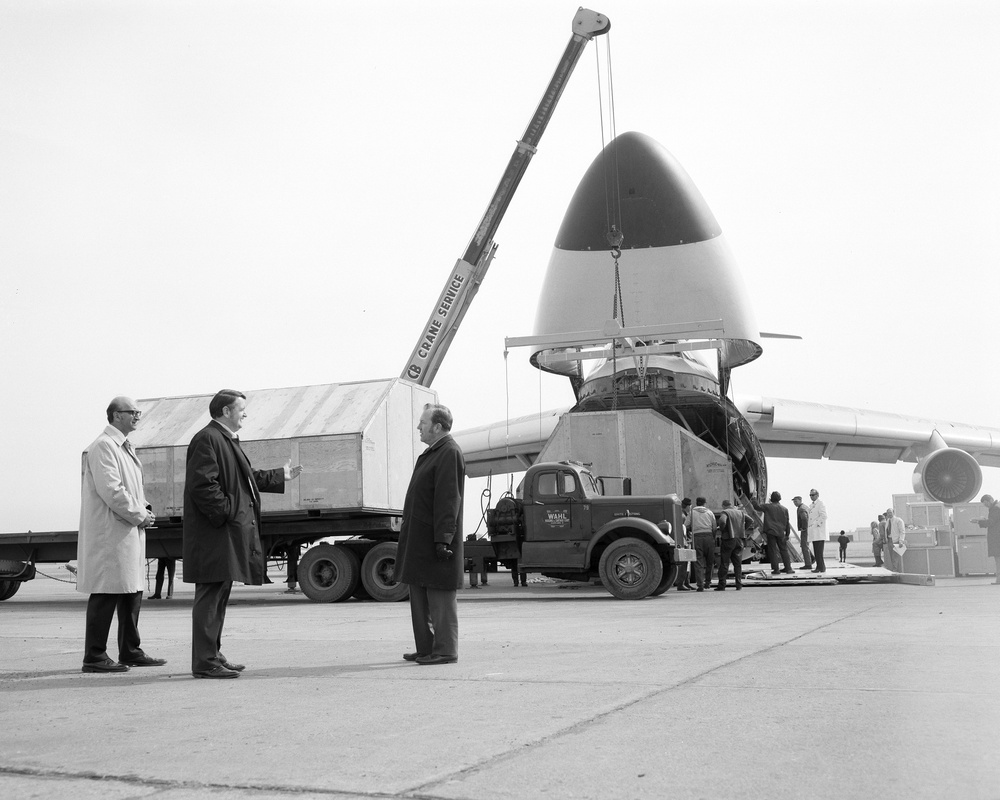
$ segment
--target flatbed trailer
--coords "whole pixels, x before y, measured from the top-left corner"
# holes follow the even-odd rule
[[[352,596],[390,601],[406,599],[406,588],[392,580],[396,542],[401,522],[401,516],[373,513],[357,515],[278,515],[268,517],[262,529],[261,543],[268,562],[285,564],[287,581],[299,584],[308,599],[326,602]],[[30,532],[0,534],[0,601],[12,597],[24,581],[34,579],[37,564],[64,564],[77,559],[78,531]],[[146,529],[146,559],[182,558],[182,526],[178,518]],[[335,540],[340,551],[332,557],[333,545],[327,539]],[[301,559],[302,548],[309,548]]]

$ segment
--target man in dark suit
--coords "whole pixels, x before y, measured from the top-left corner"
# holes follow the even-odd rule
[[[981,503],[989,510],[986,518],[975,520],[979,527],[986,529],[988,558],[992,557],[994,561],[995,584],[1000,584],[1000,505],[990,494],[984,494],[981,499]]]
[[[301,466],[291,467],[289,461],[283,468],[255,471],[241,448],[237,434],[246,416],[245,394],[232,390],[221,390],[209,403],[211,422],[193,437],[187,451],[183,517],[183,580],[196,585],[193,613],[192,674],[201,678],[237,678],[245,665],[231,663],[221,653],[221,636],[233,581],[260,586],[264,581],[266,565],[260,537],[260,491],[283,493],[285,482],[299,476]]]
[[[805,506],[801,496],[795,496],[792,501],[797,510],[797,527],[804,566],[799,568],[801,570],[812,570],[812,556],[810,552],[810,543],[808,539],[808,507]]]
[[[451,412],[445,406],[426,404],[418,425],[420,440],[429,446],[417,459],[404,501],[403,516],[396,557],[396,580],[409,585],[409,597],[416,652],[404,654],[403,658],[424,665],[448,664],[458,661],[457,590],[464,585],[464,561],[462,523],[465,465],[461,450],[450,434],[453,420]]]
[[[753,525],[753,519],[741,509],[732,506],[730,500],[723,500],[722,505],[722,512],[720,518],[720,555],[717,585],[715,591],[724,591],[727,583],[729,564],[733,565],[735,584],[736,590],[742,590],[742,553],[747,529]]]
[[[770,502],[761,505],[752,500],[753,507],[763,513],[763,531],[766,536],[768,552],[772,568],[772,574],[787,573],[793,573],[790,563],[790,556],[787,544],[791,529],[788,510],[780,504],[781,496],[779,492],[775,491],[770,494]],[[779,554],[783,565],[784,569],[779,571],[778,564]]]

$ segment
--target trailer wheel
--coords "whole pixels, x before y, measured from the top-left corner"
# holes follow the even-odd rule
[[[675,562],[665,569],[660,583],[650,596],[660,596],[670,588],[675,582],[679,569],[678,564]]]
[[[19,589],[21,585],[21,581],[12,581],[0,581],[0,601],[6,600],[13,596]]]
[[[658,588],[663,577],[663,561],[652,546],[636,538],[628,537],[611,543],[602,554],[599,564],[599,573],[602,582],[611,594],[619,599],[635,600],[645,598]]]
[[[350,596],[356,589],[359,578],[359,564],[357,556],[349,549],[324,543],[309,549],[303,554],[298,564],[297,577],[303,593],[311,600],[319,602],[336,602]]]
[[[26,577],[25,573],[30,571],[30,566],[25,562],[17,560],[0,559],[0,575],[9,576]]]
[[[409,590],[407,585],[393,580],[395,566],[397,545],[393,542],[381,542],[374,547],[366,554],[362,563],[361,577],[364,587],[373,599],[384,602],[394,602],[408,599]]]

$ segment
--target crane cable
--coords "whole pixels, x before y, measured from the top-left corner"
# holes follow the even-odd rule
[[[608,130],[612,145],[610,154],[605,136],[604,107],[602,92],[602,74],[600,60],[600,47],[594,48],[598,79],[598,97],[604,173],[606,216],[606,235],[614,265],[614,276],[612,310],[612,319],[619,320],[621,327],[626,326],[619,262],[624,235],[621,225],[622,212],[621,203],[620,175],[617,148],[613,143],[617,136],[613,73],[611,55],[610,35],[603,37],[607,54]],[[612,410],[618,410],[617,354],[617,339],[611,341],[612,349]],[[640,389],[644,387],[645,357],[638,357]]]

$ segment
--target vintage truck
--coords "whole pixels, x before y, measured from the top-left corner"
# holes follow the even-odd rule
[[[679,564],[695,560],[694,550],[678,546],[682,522],[680,498],[672,494],[657,496],[605,496],[602,479],[596,478],[585,464],[572,461],[537,463],[528,469],[515,497],[505,494],[487,514],[488,540],[466,544],[466,558],[472,561],[472,570],[482,571],[488,561],[495,560],[513,570],[567,580],[590,581],[597,577],[615,598],[634,600],[661,594],[674,583]]]

